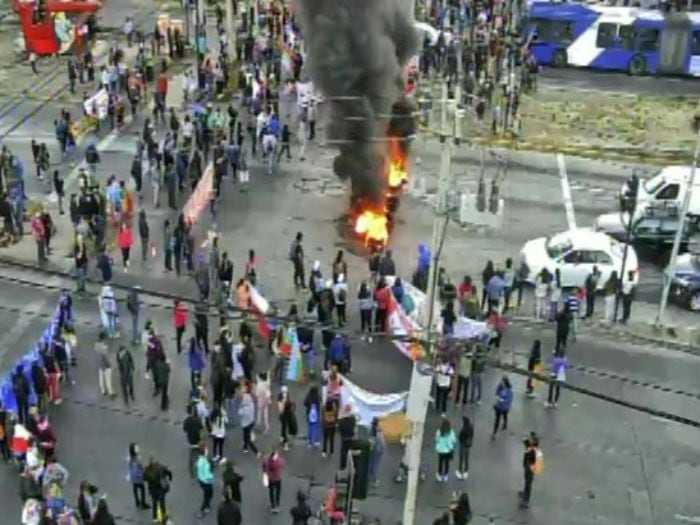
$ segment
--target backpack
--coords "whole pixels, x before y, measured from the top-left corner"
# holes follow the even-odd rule
[[[537,475],[541,474],[544,468],[544,459],[543,452],[537,447],[535,461],[531,467],[533,474]]]
[[[290,247],[288,255],[288,259],[292,261],[295,259],[296,253],[296,249],[297,245],[296,241],[293,241]]]
[[[315,403],[310,406],[308,417],[309,419],[309,423],[313,424],[317,423],[319,418],[318,409]]]

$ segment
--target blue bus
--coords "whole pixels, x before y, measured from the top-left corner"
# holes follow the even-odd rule
[[[633,75],[655,74],[662,75],[680,75],[700,77],[700,12],[669,13],[632,7],[616,7],[570,3],[534,2],[530,6],[525,26],[531,49],[539,63],[556,67],[575,66],[602,70],[625,71]]]

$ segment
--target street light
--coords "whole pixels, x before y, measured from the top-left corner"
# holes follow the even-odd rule
[[[679,217],[678,229],[675,233],[674,241],[669,264],[665,273],[661,299],[658,313],[656,321],[657,325],[662,324],[665,311],[667,305],[669,292],[672,279],[675,274],[677,258],[685,227],[686,216],[688,212],[693,190],[698,160],[700,153],[700,112],[694,116],[692,123],[692,127],[696,135],[696,143],[690,175]]]

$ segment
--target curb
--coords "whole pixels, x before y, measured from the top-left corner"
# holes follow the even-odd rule
[[[590,325],[586,325],[585,329],[586,333],[592,334],[613,336],[620,339],[625,339],[642,343],[655,345],[663,348],[680,352],[700,357],[700,347],[689,342],[685,342],[678,339],[669,339],[641,334],[632,327],[628,328],[622,328],[618,326],[611,326],[601,321]],[[538,327],[549,326],[548,321],[539,321],[529,317],[515,316],[508,320],[522,326]]]

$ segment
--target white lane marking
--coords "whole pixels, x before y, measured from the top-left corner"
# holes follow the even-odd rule
[[[572,195],[565,164],[564,156],[560,152],[557,156],[558,165],[561,181],[563,197],[566,214],[569,230],[577,230]]]

